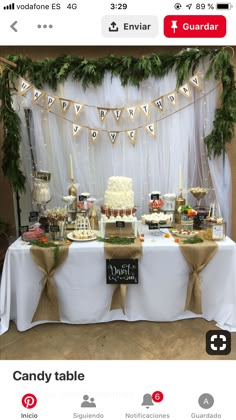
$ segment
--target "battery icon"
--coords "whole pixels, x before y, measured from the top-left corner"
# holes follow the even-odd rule
[[[216,9],[221,10],[230,10],[233,6],[229,3],[217,3],[216,5]]]

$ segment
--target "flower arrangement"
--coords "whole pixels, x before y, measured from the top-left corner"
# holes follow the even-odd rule
[[[190,205],[185,205],[187,206],[181,206],[178,208],[178,212],[188,217],[193,217],[197,215],[197,211],[193,209]]]

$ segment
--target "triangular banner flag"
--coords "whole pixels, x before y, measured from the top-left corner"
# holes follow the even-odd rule
[[[179,92],[185,96],[186,97],[191,98],[191,91],[190,91],[188,83],[184,84],[183,86],[179,87]]]
[[[21,79],[20,82],[18,92],[21,96],[22,95],[27,92],[27,91],[31,89],[31,84],[25,80],[23,79]]]
[[[47,103],[48,109],[50,109],[54,103],[56,99],[56,97],[51,96],[47,95]]]
[[[127,131],[127,135],[129,136],[129,139],[132,145],[134,146],[136,142],[136,130],[129,130],[131,131]]]
[[[159,98],[154,100],[153,103],[158,109],[159,111],[163,111],[164,107],[162,106],[164,106],[163,101],[163,97],[161,97]]]
[[[153,124],[150,124],[146,126],[145,127],[150,134],[154,137],[156,134],[156,132],[155,123],[151,123]]]
[[[64,99],[60,99],[60,102],[62,110],[64,113],[68,110],[70,105],[70,101]]]
[[[81,128],[81,126],[74,124],[73,125],[73,136],[77,136],[78,135]]]
[[[140,105],[140,107],[144,113],[146,117],[149,117],[149,113],[150,105],[148,104],[142,104],[144,105]]]
[[[126,108],[129,115],[132,121],[134,119],[135,111],[136,111],[136,107],[128,107],[130,108]]]
[[[108,110],[109,109],[99,108],[98,109],[100,120],[103,122],[104,121],[106,116],[107,116]]]
[[[108,132],[109,138],[112,144],[114,144],[117,138],[118,132]]]
[[[43,92],[35,88],[33,90],[33,104],[42,96]]]
[[[195,86],[195,88],[201,89],[200,79],[198,75],[196,74],[188,80],[190,81],[188,82],[192,83],[193,86]]]
[[[97,130],[90,130],[90,141],[91,139],[92,143],[96,143],[97,139],[99,135],[99,131]]]
[[[113,114],[117,122],[119,121],[122,113],[122,109],[115,109],[114,111],[113,109]]]
[[[167,98],[172,104],[173,105],[175,106],[176,104],[176,93],[175,91],[173,92],[168,95],[167,94]]]
[[[76,116],[78,116],[82,109],[83,105],[79,103],[74,103],[74,111]]]

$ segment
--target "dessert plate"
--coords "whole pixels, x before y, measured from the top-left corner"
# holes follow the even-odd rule
[[[93,236],[92,238],[88,238],[80,239],[73,237],[73,232],[71,232],[67,234],[67,238],[73,241],[80,242],[84,242],[93,241],[97,239],[97,236]]]
[[[171,229],[171,233],[175,236],[181,238],[192,238],[198,234],[200,232],[196,231],[180,230],[173,229],[172,231]]]

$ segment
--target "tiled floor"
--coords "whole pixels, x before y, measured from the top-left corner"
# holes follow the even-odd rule
[[[35,327],[25,332],[18,332],[12,321],[9,331],[0,337],[0,360],[46,360],[50,359],[61,360],[165,360],[195,360],[236,359],[236,334],[232,334],[232,352],[227,356],[208,356],[205,350],[205,333],[211,329],[216,329],[215,322],[208,322],[202,319],[190,319],[167,323],[141,322],[127,322],[117,321],[105,324],[78,325],[58,324],[46,324]]]

